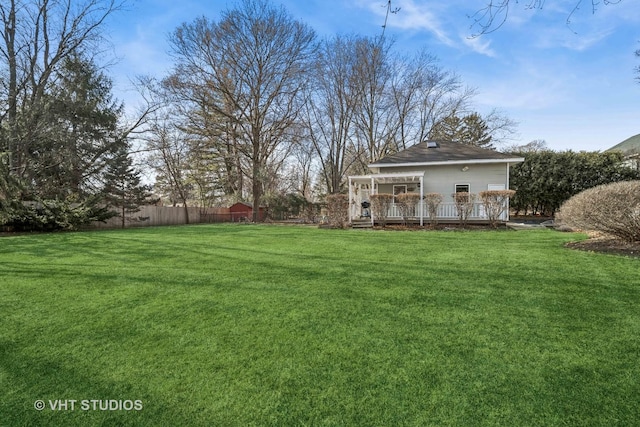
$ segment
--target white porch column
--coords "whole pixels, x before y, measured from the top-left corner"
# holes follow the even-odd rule
[[[507,198],[505,211],[502,216],[503,216],[502,220],[509,221],[510,217],[510,200],[511,199]],[[506,165],[506,190],[510,190],[510,165],[508,162]]]
[[[375,194],[375,180],[373,176],[371,176],[370,196],[369,204],[370,203],[371,205],[372,199],[371,201],[371,196]],[[369,212],[370,214],[371,223],[372,227],[376,224],[374,224],[375,221],[373,211],[370,204]]]
[[[348,186],[349,190],[348,199],[348,213],[349,211],[348,218],[350,224],[352,221],[352,209],[353,211],[352,204],[353,197],[352,186],[352,181],[350,175],[348,178]]]
[[[420,224],[421,228],[423,226],[424,214],[424,199],[423,201],[424,195],[424,175],[423,175],[421,176],[420,177],[420,199],[419,203],[420,209],[419,208],[420,218]]]

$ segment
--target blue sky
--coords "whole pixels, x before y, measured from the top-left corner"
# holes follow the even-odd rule
[[[392,6],[401,10],[389,17],[386,34],[395,40],[396,48],[409,54],[423,48],[435,55],[444,69],[456,72],[465,84],[476,88],[475,107],[482,114],[496,108],[518,123],[518,135],[513,143],[523,144],[538,139],[544,139],[552,150],[604,150],[640,132],[640,83],[634,70],[640,63],[634,52],[640,48],[640,3],[636,0],[623,0],[613,5],[600,4],[593,14],[590,0],[583,0],[580,10],[570,15],[578,0],[546,0],[542,10],[527,10],[528,1],[512,2],[509,18],[502,27],[493,33],[474,38],[471,15],[485,4],[487,0],[392,0]],[[164,76],[171,67],[167,37],[179,25],[203,15],[218,21],[221,11],[235,6],[234,0],[135,0],[111,21],[108,33],[119,61],[111,69],[116,95],[132,109],[137,101],[128,80],[137,75]],[[294,18],[307,23],[323,38],[339,33],[355,33],[370,36],[381,34],[387,0],[273,0],[273,4],[282,4]],[[571,15],[571,26],[565,23]]]

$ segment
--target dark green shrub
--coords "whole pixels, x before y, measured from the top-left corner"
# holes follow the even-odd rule
[[[13,200],[9,201],[0,201],[0,224],[6,228],[15,231],[41,231],[74,230],[98,221],[104,221],[118,215],[108,208],[98,205],[93,199],[80,203],[67,200],[48,200],[25,202]]]
[[[525,157],[525,162],[514,165],[510,168],[510,189],[517,191],[516,195],[510,201],[511,208],[517,212],[548,215],[553,215],[563,203],[573,196],[589,188],[610,183],[640,179],[640,170],[629,167],[625,161],[622,154],[618,152],[575,152],[571,151],[557,152],[545,150],[537,152],[513,153]]]

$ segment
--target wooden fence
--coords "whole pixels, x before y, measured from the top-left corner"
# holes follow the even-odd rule
[[[202,223],[230,222],[233,220],[229,208],[206,208],[191,207],[186,209],[183,207],[170,207],[142,206],[140,211],[126,215],[125,220],[125,228],[136,227],[173,225],[178,225]],[[98,222],[93,223],[89,228],[122,228],[122,218],[118,216],[107,221],[106,223]]]

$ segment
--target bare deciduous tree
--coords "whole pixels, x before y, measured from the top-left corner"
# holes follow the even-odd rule
[[[516,134],[516,130],[518,123],[508,117],[503,113],[496,109],[491,111],[482,117],[482,118],[488,127],[487,131],[491,138],[493,144],[501,146],[512,140]]]
[[[341,191],[345,175],[354,158],[347,155],[349,147],[353,145],[354,117],[360,94],[356,70],[356,44],[358,40],[354,37],[338,36],[322,43],[313,66],[314,83],[308,89],[304,120],[308,133],[308,137],[312,143],[321,165],[321,174],[328,194],[335,194]]]
[[[355,116],[358,143],[359,147],[366,157],[361,160],[363,171],[367,164],[381,158],[395,150],[391,149],[396,139],[397,123],[397,112],[391,94],[391,86],[393,75],[391,56],[391,43],[384,38],[370,39],[363,38],[359,40],[356,47],[357,69],[357,80],[360,85],[359,91],[360,95]]]
[[[276,8],[264,0],[244,0],[237,8],[223,12],[221,20],[217,23],[201,17],[190,24],[184,24],[176,30],[170,40],[176,61],[173,77],[179,84],[175,86],[192,90],[195,84],[200,93],[212,94],[202,101],[207,102],[208,110],[225,119],[218,124],[235,126],[238,138],[247,142],[236,147],[249,163],[255,221],[257,220],[264,182],[272,159],[282,153],[283,145],[290,141],[289,131],[299,118],[299,96],[306,82],[307,65],[314,51],[315,34],[309,27],[291,18],[282,7]]]
[[[361,173],[367,172],[367,164],[380,158],[420,142],[425,139],[432,126],[457,108],[466,107],[473,94],[472,90],[461,87],[459,77],[440,68],[435,57],[423,51],[411,59],[394,55],[391,43],[383,39],[339,36],[324,43],[315,65],[314,82],[307,97],[307,125],[322,165],[322,172],[328,193],[340,192],[346,172]]]
[[[113,0],[90,0],[81,2],[61,1],[10,0],[0,3],[0,56],[7,67],[1,71],[6,74],[0,78],[0,103],[4,105],[0,114],[0,151],[8,152],[8,171],[20,178],[27,178],[30,171],[30,155],[38,149],[36,145],[47,128],[43,111],[45,105],[44,98],[56,72],[67,58],[73,55],[99,52],[100,31],[107,18],[121,8],[121,4]]]
[[[148,162],[158,175],[157,182],[163,186],[165,192],[174,204],[179,201],[183,206],[186,217],[186,222],[189,223],[188,203],[192,196],[190,185],[187,179],[187,173],[189,169],[189,162],[190,146],[185,134],[180,131],[166,116],[157,118],[151,123],[146,141],[149,154]]]
[[[391,93],[395,107],[397,120],[395,136],[396,141],[393,148],[397,150],[402,150],[425,140],[432,127],[442,119],[457,110],[466,108],[475,92],[471,89],[464,88],[459,77],[455,74],[444,70],[439,66],[437,58],[424,50],[420,50],[413,58],[395,58],[393,66],[394,74],[391,86]]]
[[[471,16],[473,20],[472,28],[477,28],[476,36],[483,34],[487,34],[497,30],[505,23],[508,18],[510,8],[514,2],[517,4],[518,0],[488,0],[485,6],[480,9]],[[599,5],[608,5],[620,3],[621,0],[589,0],[588,2],[584,0],[576,0],[573,7],[566,20],[567,25],[571,25],[571,19],[584,3],[590,4],[592,13],[595,13]],[[526,9],[542,9],[546,2],[545,0],[530,0],[524,3]]]
[[[316,152],[315,148],[311,142],[305,139],[302,139],[294,145],[287,163],[288,169],[285,174],[285,179],[289,192],[293,192],[302,196],[306,201],[313,201],[313,189],[315,169]]]
[[[520,144],[514,144],[504,147],[502,151],[509,153],[536,153],[542,151],[548,150],[547,144],[545,140],[533,140],[528,143],[519,145]]]
[[[234,201],[243,200],[246,194],[246,185],[245,178],[250,168],[240,149],[242,144],[247,144],[246,140],[241,138],[239,126],[236,120],[229,119],[229,115],[233,115],[233,108],[230,103],[226,103],[220,99],[220,94],[213,92],[208,84],[203,84],[202,77],[198,75],[179,75],[174,73],[162,81],[160,85],[151,81],[152,90],[155,94],[164,100],[165,105],[170,105],[174,113],[174,119],[181,129],[194,140],[192,155],[200,161],[198,152],[207,159],[208,166],[216,171],[216,178],[226,199]],[[219,113],[216,108],[226,108],[228,114],[224,115]],[[219,106],[212,109],[212,105]]]

